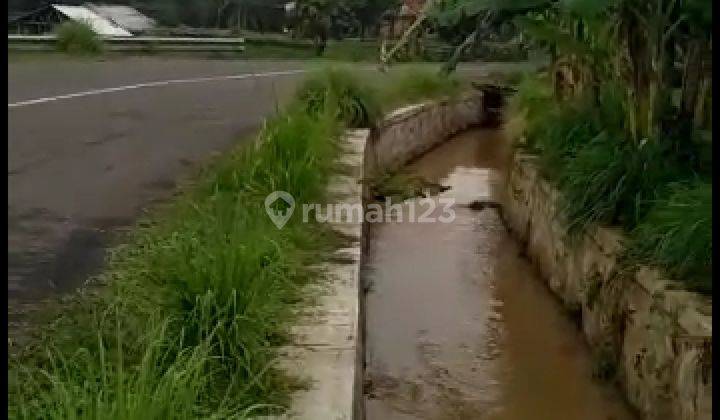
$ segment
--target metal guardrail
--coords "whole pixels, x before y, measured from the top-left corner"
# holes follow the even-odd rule
[[[107,51],[151,51],[155,52],[172,51],[221,52],[240,52],[245,50],[245,38],[206,38],[184,37],[159,37],[138,36],[134,37],[109,37],[103,38]],[[18,35],[8,34],[8,51],[50,51],[56,49],[57,35]]]

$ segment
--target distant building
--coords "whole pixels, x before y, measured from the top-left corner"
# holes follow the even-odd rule
[[[88,2],[85,6],[97,14],[118,26],[134,34],[144,33],[151,30],[157,26],[156,21],[140,12],[136,9],[125,5],[98,5]]]
[[[380,33],[382,38],[389,39],[397,39],[413,24],[424,7],[426,0],[404,0],[400,8],[395,10],[389,10],[384,13],[382,17],[382,23]]]
[[[86,22],[98,35],[113,37],[133,36],[133,34],[141,33],[151,29],[155,26],[155,21],[130,6],[98,5],[87,3],[81,6],[75,6],[56,4],[51,4],[27,13],[9,19],[8,26],[9,31],[21,34],[43,34],[53,32],[57,26],[67,21],[79,21]]]

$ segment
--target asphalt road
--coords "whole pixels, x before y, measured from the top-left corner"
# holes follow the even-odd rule
[[[221,153],[254,133],[264,117],[272,113],[276,106],[289,96],[300,75],[273,72],[303,68],[299,63],[246,62],[145,58],[126,58],[104,62],[71,61],[58,59],[47,61],[34,60],[11,63],[8,68],[8,298],[10,322],[21,322],[28,305],[75,288],[102,266],[105,250],[116,230],[130,226],[144,208],[171,195],[176,182],[194,171],[196,167],[215,153]],[[177,81],[167,85],[159,84],[116,91],[97,90],[166,80]],[[52,100],[54,96],[89,91],[88,95]],[[250,75],[232,79],[217,78],[232,75]],[[25,103],[43,97],[41,102]]]
[[[276,73],[308,67],[300,62],[238,61],[140,57],[95,61],[68,60],[58,57],[46,60],[29,59],[10,62],[8,69],[8,300],[11,333],[24,324],[24,314],[46,298],[72,290],[102,267],[106,249],[118,230],[131,226],[143,209],[171,195],[178,180],[190,174],[215,153],[221,153],[254,133],[264,117],[272,113],[277,105],[289,97],[301,74]],[[491,72],[497,70],[492,66],[460,68],[459,72]]]

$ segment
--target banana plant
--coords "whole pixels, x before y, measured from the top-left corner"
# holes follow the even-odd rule
[[[683,53],[682,68],[682,80],[680,106],[680,112],[681,118],[692,123],[694,128],[700,128],[706,121],[706,108],[709,98],[712,70],[711,42],[712,24],[712,0],[688,0],[684,5],[684,9],[687,19],[679,41],[682,46]]]
[[[532,38],[550,46],[555,73],[561,65],[567,69],[564,79],[572,79],[574,92],[583,92],[588,85],[596,91],[602,84],[619,81],[627,85],[626,102],[629,136],[638,143],[658,138],[661,134],[664,112],[671,103],[673,62],[677,51],[683,59],[683,84],[681,92],[681,114],[699,124],[704,118],[705,105],[710,82],[709,72],[711,11],[711,0],[559,0],[540,14],[517,17],[517,22]]]

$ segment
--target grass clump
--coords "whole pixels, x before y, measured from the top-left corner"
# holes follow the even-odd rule
[[[104,45],[102,40],[87,22],[73,21],[69,21],[60,25],[57,31],[57,47],[59,51],[75,55],[98,55],[103,53],[104,49]]]
[[[649,202],[660,196],[670,182],[691,177],[693,173],[692,165],[682,159],[676,146],[677,142],[670,138],[649,139],[636,144],[626,138],[623,96],[618,87],[610,84],[601,87],[597,93],[585,94],[560,103],[552,98],[548,80],[530,79],[522,82],[513,106],[527,115],[525,148],[539,155],[540,173],[556,184],[562,193],[564,204],[563,211],[568,220],[570,232],[580,232],[592,223],[619,224],[631,230],[649,209]]]
[[[649,142],[639,145],[632,144],[602,132],[589,142],[578,147],[573,156],[560,166],[562,172],[557,179],[565,203],[564,210],[569,222],[570,231],[579,231],[594,223],[609,224],[618,224],[632,230],[647,212],[650,202],[658,198],[667,187],[668,183],[686,176],[685,169],[678,162],[674,162],[671,156],[660,142]]]
[[[546,177],[556,181],[564,170],[564,166],[575,157],[581,146],[590,144],[603,137],[623,138],[623,119],[619,112],[623,109],[622,100],[618,97],[617,88],[604,85],[597,100],[588,94],[564,103],[554,102],[548,81],[529,77],[520,84],[517,96],[510,107],[516,110],[522,110],[526,116],[526,141],[524,146],[540,156],[541,169]]]
[[[524,143],[519,145],[538,156],[539,168],[543,176],[555,184],[561,193],[561,211],[567,220],[569,233],[576,234],[595,224],[621,225],[630,235],[627,252],[632,258],[627,260],[663,267],[671,276],[685,281],[696,290],[706,292],[711,290],[711,267],[709,258],[711,246],[711,184],[696,181],[697,177],[707,175],[712,165],[707,141],[699,136],[687,138],[682,130],[667,130],[656,137],[636,142],[628,139],[625,119],[626,111],[622,91],[612,84],[603,85],[596,91],[561,101],[554,98],[547,79],[531,78],[523,81],[511,105],[511,111],[524,116]]]
[[[36,342],[9,361],[9,417],[23,419],[94,419],[98,418],[137,419],[242,418],[278,412],[288,405],[288,392],[299,384],[275,368],[276,348],[287,341],[295,306],[310,299],[304,286],[323,277],[317,266],[340,241],[325,225],[299,222],[297,213],[282,230],[276,228],[265,213],[264,199],[271,191],[282,190],[291,193],[297,202],[323,202],[326,181],[339,151],[338,138],[344,123],[325,109],[309,115],[300,104],[295,104],[266,122],[255,143],[232,152],[207,170],[195,186],[155,217],[143,222],[128,244],[114,250],[107,270],[96,281],[104,287],[89,287],[73,299]]]
[[[661,265],[672,277],[685,281],[690,288],[704,293],[712,293],[712,183],[697,180],[692,182],[673,185],[664,198],[655,201],[647,215],[631,233],[631,244],[630,251],[633,256],[645,262],[651,262]]]
[[[354,73],[348,69],[336,67],[329,67],[309,77],[300,87],[296,96],[299,102],[305,105],[305,110],[313,116],[325,110],[334,109],[336,119],[345,121],[351,127],[367,127],[373,124],[380,115],[381,110],[376,90],[371,84],[365,83]]]

